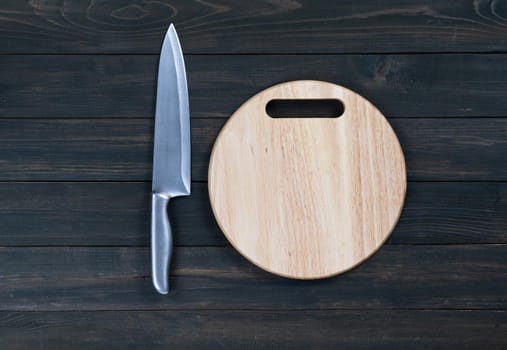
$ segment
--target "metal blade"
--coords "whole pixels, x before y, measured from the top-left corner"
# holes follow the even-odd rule
[[[152,192],[157,193],[163,193],[171,197],[190,194],[191,173],[190,164],[191,149],[190,144],[190,118],[186,74],[183,56],[177,34],[173,25],[171,24],[165,36],[160,57],[158,78],[156,108]]]

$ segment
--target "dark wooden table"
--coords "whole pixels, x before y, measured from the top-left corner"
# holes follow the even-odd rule
[[[9,349],[443,349],[507,349],[507,2],[498,0],[311,1],[307,0],[238,1],[58,0],[34,1],[1,1],[0,6],[0,349]],[[398,135],[406,155],[409,185],[406,205],[400,222],[388,243],[366,263],[340,277],[314,282],[293,281],[275,277],[251,265],[228,245],[211,215],[206,186],[207,163],[212,143],[227,118],[249,96],[273,84],[294,79],[320,79],[348,86],[371,100],[385,113]],[[156,295],[150,282],[149,211],[154,103],[158,55],[164,31],[172,20],[178,29],[187,64],[192,120],[193,196],[173,201],[169,211],[174,220],[175,252],[171,282],[174,288],[168,296]]]

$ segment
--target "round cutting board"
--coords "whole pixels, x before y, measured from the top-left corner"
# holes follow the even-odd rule
[[[357,93],[335,84],[318,81],[293,81],[271,87],[252,97],[237,110],[222,129],[214,145],[209,166],[209,192],[212,209],[220,227],[231,244],[252,263],[275,274],[295,279],[317,279],[339,274],[359,264],[375,252],[389,236],[400,216],[406,192],[406,171],[404,157],[396,135],[385,118],[376,107]],[[342,102],[345,111],[339,118],[271,118],[266,111],[267,103],[275,99],[336,99]]]

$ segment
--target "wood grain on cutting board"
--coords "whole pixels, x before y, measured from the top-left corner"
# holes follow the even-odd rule
[[[301,279],[313,279],[331,276],[352,268],[375,252],[389,236],[400,215],[406,193],[406,173],[404,157],[397,138],[386,119],[371,103],[352,91],[334,84],[317,81],[294,81],[272,87],[254,96],[239,108],[220,132],[212,152],[209,170],[209,188],[211,204],[219,225],[233,246],[248,259],[262,268],[282,276]],[[273,99],[338,99],[344,104],[344,114],[338,118],[271,118],[266,113],[266,104]]]

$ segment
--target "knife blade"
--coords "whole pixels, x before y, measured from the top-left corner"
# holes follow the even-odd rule
[[[155,120],[152,191],[151,232],[152,280],[155,289],[161,294],[167,294],[169,290],[168,272],[172,253],[172,233],[167,211],[169,200],[174,197],[190,195],[191,177],[190,160],[191,156],[190,135],[190,121],[188,93],[184,61],[178,37],[173,24],[171,24],[164,38],[160,57],[158,75]]]

